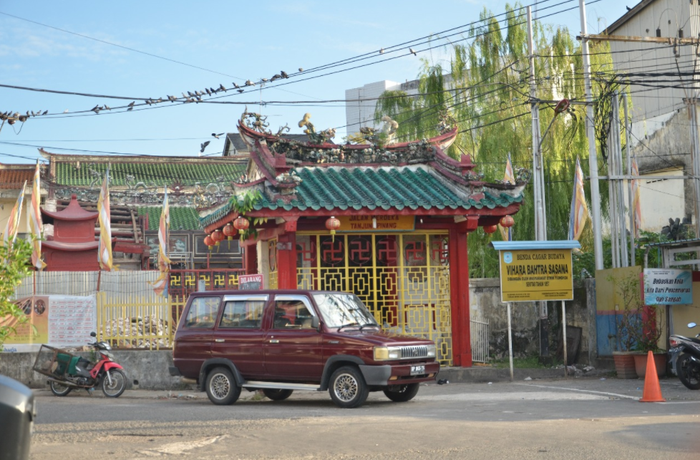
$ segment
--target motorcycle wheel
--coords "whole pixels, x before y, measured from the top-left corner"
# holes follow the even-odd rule
[[[71,392],[72,388],[68,386],[55,381],[50,381],[50,388],[53,394],[57,396],[65,396],[69,394]]]
[[[692,390],[700,390],[700,363],[697,362],[691,359],[692,357],[690,354],[684,353],[678,359],[676,367],[679,378],[683,385]]]
[[[102,390],[105,396],[115,398],[120,396],[126,390],[126,376],[122,370],[118,369],[111,369],[103,376],[101,384]],[[111,385],[107,373],[111,379]]]

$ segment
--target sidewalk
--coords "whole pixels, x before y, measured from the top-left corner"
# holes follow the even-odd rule
[[[510,382],[510,369],[483,367],[471,368],[442,368],[437,380],[443,384],[427,383],[420,393],[448,394],[477,392],[506,393],[513,390],[514,386],[520,391],[526,388],[533,390],[589,392],[610,395],[611,398],[638,399],[642,396],[645,382],[641,379],[617,379],[613,371],[592,369],[585,373],[579,372],[578,376],[564,376],[564,369],[547,369],[543,368],[521,369],[514,369],[514,380]],[[204,400],[208,399],[206,393],[195,390],[193,385],[186,388],[166,390],[127,389],[120,399]],[[668,402],[691,401],[700,402],[700,392],[686,389],[674,375],[659,379],[662,395]],[[263,396],[254,391],[243,390],[239,399],[244,401],[265,400]],[[53,397],[51,391],[47,387],[33,390],[37,397]],[[328,398],[327,392],[298,392],[308,397]],[[66,397],[88,397],[86,390],[75,390]],[[105,398],[100,389],[92,391],[92,398]]]

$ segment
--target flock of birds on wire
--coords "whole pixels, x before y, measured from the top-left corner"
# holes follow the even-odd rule
[[[140,105],[152,105],[167,102],[195,103],[202,102],[204,96],[210,97],[219,93],[234,90],[242,94],[246,88],[254,87],[257,84],[263,85],[266,83],[282,79],[288,79],[289,75],[284,71],[280,71],[280,73],[274,75],[270,78],[262,78],[257,83],[248,79],[242,85],[232,82],[232,87],[227,88],[221,83],[217,88],[211,87],[202,90],[182,92],[182,97],[178,96],[168,95],[164,98],[159,98],[155,99],[149,98],[144,100]],[[5,122],[12,126],[18,121],[23,123],[33,117],[49,115],[49,110],[39,111],[27,111],[23,114],[16,112],[9,111],[5,112],[0,112],[0,130]],[[110,111],[113,109],[106,104],[102,105],[98,104],[88,111],[91,111],[98,115],[101,111]],[[127,105],[114,108],[121,109],[126,107],[126,111],[132,111],[137,104],[135,100]],[[209,145],[210,140],[200,144],[200,153],[204,152],[205,148]],[[223,134],[212,133],[212,136],[217,139]],[[409,52],[415,56],[418,54],[410,47]],[[384,53],[384,47],[379,51],[380,55]],[[299,68],[299,73],[303,72],[304,68]],[[66,109],[63,114],[70,113]]]
[[[168,95],[164,98],[150,98],[143,100],[143,103],[138,104],[135,100],[125,106],[114,107],[120,109],[126,108],[126,111],[132,111],[136,105],[152,105],[167,102],[197,103],[203,101],[204,96],[210,97],[219,93],[235,90],[239,93],[243,93],[247,87],[248,88],[282,79],[286,79],[290,77],[284,70],[279,73],[274,75],[270,78],[262,78],[257,83],[250,80],[240,85],[234,82],[231,87],[227,88],[221,83],[217,88],[211,87],[202,90],[182,92],[182,96],[178,96]],[[18,121],[24,123],[32,117],[43,116],[49,114],[48,110],[42,111],[27,111],[23,114],[16,112],[9,111],[0,113],[0,121],[13,125]],[[89,110],[97,114],[103,111],[107,111],[112,110],[111,106],[98,104]],[[299,68],[299,73],[303,72],[303,68]],[[64,114],[69,112],[67,109]]]

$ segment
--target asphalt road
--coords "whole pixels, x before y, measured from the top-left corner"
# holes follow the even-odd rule
[[[430,458],[463,459],[695,459],[700,458],[700,391],[687,390],[675,379],[660,381],[665,403],[640,403],[644,381],[593,378],[505,383],[424,385],[413,402],[393,403],[381,393],[372,393],[362,408],[342,411],[334,406],[327,393],[297,392],[287,401],[273,402],[246,391],[234,406],[212,406],[204,393],[128,391],[118,399],[107,399],[97,392],[90,397],[84,390],[59,399],[46,390],[37,391],[38,417],[34,429],[31,458],[37,460],[67,460],[91,458],[126,459],[170,458],[177,459],[418,459]]]

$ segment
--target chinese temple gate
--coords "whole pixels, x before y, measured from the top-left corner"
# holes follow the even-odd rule
[[[440,136],[415,142],[394,143],[390,137],[369,133],[366,144],[330,144],[331,132],[316,133],[305,116],[309,142],[294,141],[267,132],[261,116],[245,112],[237,126],[241,135],[250,146],[250,158],[246,173],[235,186],[239,197],[252,197],[252,207],[247,210],[229,205],[219,207],[201,218],[206,232],[213,232],[233,222],[237,228],[256,227],[243,235],[247,273],[263,273],[267,287],[284,289],[297,288],[353,292],[361,298],[385,330],[430,338],[438,345],[438,359],[445,365],[471,367],[467,235],[482,226],[491,233],[502,219],[517,212],[522,202],[525,183],[522,179],[515,184],[487,183],[474,171],[475,165],[467,154],[455,161],[443,152],[459,134],[456,125],[445,119]]]

